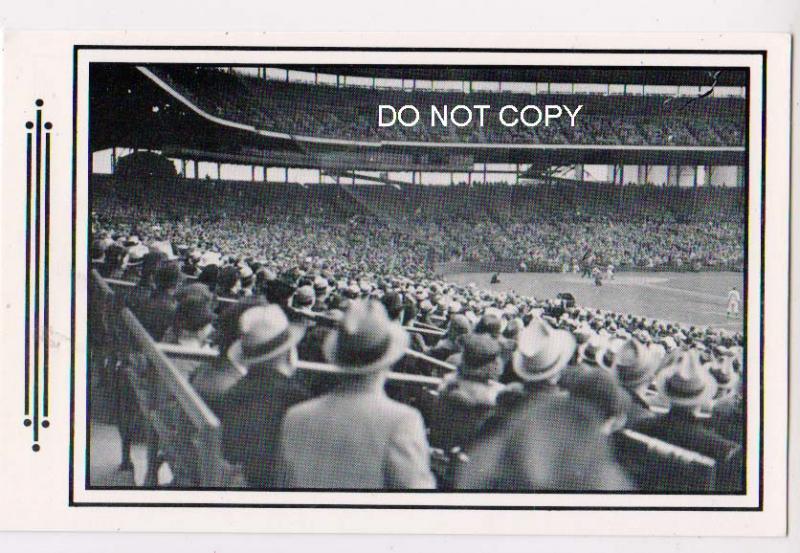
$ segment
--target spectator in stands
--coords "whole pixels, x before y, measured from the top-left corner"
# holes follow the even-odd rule
[[[593,407],[604,421],[600,429],[603,434],[610,435],[624,428],[628,420],[628,413],[632,402],[626,391],[619,384],[611,372],[597,368],[590,371],[573,371],[565,372],[560,381],[560,386],[566,390],[574,400],[582,404]]]
[[[619,383],[628,393],[631,399],[630,407],[627,414],[627,424],[634,426],[647,419],[652,418],[654,414],[650,407],[650,401],[648,397],[648,388],[652,382],[662,357],[660,349],[642,343],[634,338],[629,339],[614,353],[610,368]]]
[[[217,278],[217,286],[216,291],[218,296],[222,298],[236,299],[240,296],[241,286],[239,271],[235,266],[229,265],[221,269]]]
[[[103,264],[100,269],[101,275],[106,278],[118,278],[122,277],[127,267],[127,262],[128,256],[126,248],[118,242],[114,242],[113,244],[109,245],[105,251],[105,255]]]
[[[735,354],[729,349],[722,347],[720,352],[721,356],[712,362],[711,372],[718,384],[718,392],[715,398],[711,418],[708,422],[709,426],[725,438],[741,444],[744,442],[744,409],[745,405],[744,398],[744,391],[741,374],[733,367],[736,360]]]
[[[472,326],[468,318],[464,315],[460,314],[456,314],[450,318],[445,336],[437,342],[435,346],[427,350],[427,354],[437,359],[445,360],[451,356],[461,352],[462,348],[462,338],[467,335],[472,331]]]
[[[197,295],[189,295],[181,300],[177,306],[173,324],[164,334],[162,341],[179,345],[189,348],[206,348],[210,346],[211,336],[214,329],[213,324],[216,317],[210,301]]]
[[[462,339],[463,351],[457,373],[444,377],[439,388],[439,398],[435,418],[431,426],[431,444],[448,451],[455,447],[465,448],[470,444],[492,412],[499,394],[505,387],[498,382],[501,371],[500,363],[501,347],[496,340],[485,334],[468,334]]]
[[[301,328],[291,325],[281,309],[274,305],[252,307],[244,312],[238,321],[242,336],[228,348],[228,358],[245,376],[225,394],[220,410],[222,423],[223,451],[225,458],[231,463],[241,465],[249,486],[261,489],[280,487],[277,450],[280,429],[286,410],[307,398],[307,393],[295,377],[297,357],[296,346],[304,334]]]
[[[239,339],[241,335],[239,322],[242,315],[252,307],[264,305],[264,301],[257,298],[248,298],[223,310],[216,323],[217,334],[216,343],[218,354],[214,360],[201,365],[192,373],[191,382],[194,387],[211,409],[219,415],[222,411],[225,394],[246,375],[246,370],[232,362],[228,357],[228,351],[231,345]],[[194,287],[205,285],[195,284]]]
[[[179,267],[174,263],[167,262],[161,264],[155,272],[154,281],[155,288],[150,298],[130,307],[146,330],[155,341],[163,341],[167,329],[173,324],[177,307],[175,295],[181,281],[181,275]]]
[[[126,301],[126,305],[136,314],[139,306],[144,304],[152,295],[155,288],[154,280],[156,272],[163,262],[167,259],[166,255],[158,251],[150,251],[143,257],[140,272],[140,276],[134,288],[127,294]]]
[[[742,491],[742,446],[721,436],[707,425],[704,420],[698,417],[699,412],[710,403],[717,391],[717,384],[706,366],[702,365],[697,350],[678,349],[665,358],[655,380],[656,387],[663,396],[669,399],[670,408],[668,413],[641,422],[631,429],[712,458],[719,463],[717,491]]]
[[[577,491],[630,489],[631,485],[613,459],[607,435],[604,431],[605,418],[595,407],[587,402],[575,400],[556,385],[560,376],[573,354],[576,345],[571,333],[549,328],[547,324],[535,319],[520,335],[519,348],[514,357],[513,367],[525,384],[516,393],[516,400],[503,403],[472,447],[468,449],[469,462],[461,466],[456,476],[456,488],[468,490],[570,490]]]
[[[326,358],[342,371],[339,385],[329,393],[292,408],[285,418],[281,441],[286,486],[292,488],[349,489],[431,489],[436,485],[430,471],[428,445],[421,415],[413,408],[388,398],[384,390],[385,372],[402,357],[408,344],[408,336],[398,324],[390,321],[383,306],[379,302],[359,300],[351,304],[338,330],[327,337],[325,344]]]

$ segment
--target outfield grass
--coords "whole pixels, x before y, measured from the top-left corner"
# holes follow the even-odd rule
[[[539,298],[553,298],[560,292],[572,292],[578,305],[599,309],[603,309],[695,325],[706,325],[738,331],[742,329],[742,312],[737,319],[726,318],[727,293],[734,285],[743,296],[743,273],[733,272],[678,273],[617,273],[614,280],[604,280],[602,286],[598,287],[589,280],[574,274],[542,273],[500,273],[501,283],[490,284],[491,273],[464,273],[447,275],[446,279],[459,284],[474,282],[482,289],[513,291]]]

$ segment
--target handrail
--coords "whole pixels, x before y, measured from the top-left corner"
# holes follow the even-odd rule
[[[206,425],[212,427],[218,427],[221,423],[214,413],[203,401],[185,377],[173,364],[152,339],[133,313],[127,308],[123,308],[120,313],[123,322],[129,329],[138,346],[157,369],[165,374],[163,379],[194,424],[199,427]]]
[[[165,343],[157,343],[156,346],[160,351],[168,357],[173,357],[177,359],[191,359],[199,361],[210,361],[216,358],[218,354],[215,350],[197,348]],[[440,385],[442,381],[441,378],[395,372],[389,371],[386,375],[387,380],[423,384]],[[334,374],[347,374],[346,372],[331,364],[299,360],[297,364],[298,369],[307,371]]]
[[[697,452],[676,445],[641,433],[630,429],[623,429],[621,432],[625,437],[645,445],[649,448],[661,452],[667,452],[672,454],[676,457],[686,461],[694,462],[705,466],[709,468],[715,468],[716,462],[714,459]]]
[[[136,286],[136,282],[129,281],[121,279],[107,278],[100,277],[104,282],[104,284],[109,285],[119,286],[128,288],[132,288]],[[215,299],[221,303],[234,304],[238,303],[238,300],[230,298],[216,296]],[[94,269],[93,272],[97,272]]]

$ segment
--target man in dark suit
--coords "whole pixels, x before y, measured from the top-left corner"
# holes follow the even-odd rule
[[[173,325],[177,304],[175,294],[180,282],[181,274],[177,264],[170,262],[164,262],[159,265],[155,272],[154,279],[154,288],[149,298],[135,297],[129,298],[127,302],[133,312],[154,340],[158,342],[162,341],[167,329]]]
[[[296,347],[303,335],[303,328],[290,324],[282,310],[276,305],[251,307],[239,318],[243,337],[231,345],[228,351],[229,360],[247,374],[224,396],[220,410],[223,432],[223,454],[229,462],[241,465],[248,485],[255,488],[268,489],[278,486],[278,441],[280,428],[285,414],[291,406],[307,398],[306,389],[298,383],[295,375],[297,352]]]

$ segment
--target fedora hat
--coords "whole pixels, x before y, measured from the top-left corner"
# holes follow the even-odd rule
[[[315,304],[316,296],[314,289],[311,285],[305,285],[300,287],[293,293],[288,302],[290,306],[302,308],[310,308]]]
[[[472,324],[466,315],[456,314],[450,320],[448,325],[447,334],[452,340],[460,336],[470,333],[472,330]]]
[[[152,243],[150,249],[152,251],[160,252],[164,254],[168,260],[174,260],[179,257],[175,254],[172,244],[166,240],[161,241],[157,241]]]
[[[707,366],[701,364],[698,353],[693,350],[677,349],[665,357],[655,379],[655,388],[674,405],[689,407],[694,407],[704,405],[715,396],[718,386],[714,378],[710,373]]]
[[[718,387],[716,399],[720,399],[731,395],[736,392],[741,378],[738,372],[734,370],[732,358],[726,356],[712,361],[709,365],[709,369],[710,373],[715,380]]]
[[[239,366],[250,367],[264,362],[271,359],[297,345],[304,335],[304,329],[298,326],[291,325],[282,309],[275,304],[252,307],[244,312],[239,319],[239,326],[243,336],[231,345],[227,354],[230,361]]]
[[[608,345],[604,337],[599,334],[593,332],[587,341],[582,343],[578,352],[578,361],[588,364],[601,367],[610,370],[610,361],[607,357]]]
[[[314,278],[313,284],[313,288],[316,293],[322,294],[326,292],[329,286],[327,279],[319,275]]]
[[[196,331],[201,329],[215,320],[216,316],[209,301],[198,296],[189,296],[184,298],[178,305],[176,309],[175,316],[176,325],[182,329],[190,331]]]
[[[148,247],[138,242],[128,248],[127,252],[129,260],[128,263],[130,265],[137,265],[142,262],[144,256],[150,251]]]
[[[612,371],[621,385],[626,388],[633,389],[650,382],[655,374],[661,357],[656,350],[640,343],[638,340],[631,338],[623,343],[613,355],[611,366]]]
[[[516,374],[525,381],[534,382],[547,380],[557,375],[568,363],[576,349],[576,342],[571,333],[567,331],[554,329],[540,319],[534,319],[519,333],[518,346],[512,357],[512,366]]]
[[[409,343],[408,335],[399,324],[390,320],[384,306],[379,302],[372,300],[353,300],[345,314],[338,330],[327,334],[323,344],[323,352],[327,361],[338,366],[346,373],[355,374],[366,374],[389,368],[403,356]]]
[[[502,352],[500,344],[490,336],[485,334],[471,334],[462,337],[461,342],[463,350],[458,368],[458,372],[463,378],[484,381],[499,378],[499,357]]]

